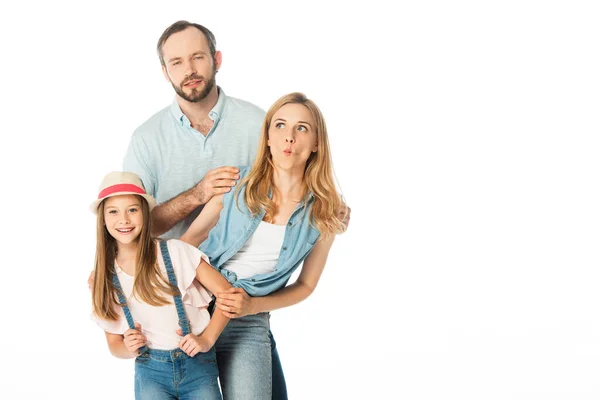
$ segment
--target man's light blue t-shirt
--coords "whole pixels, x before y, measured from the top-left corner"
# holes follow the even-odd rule
[[[175,99],[171,105],[157,113],[134,131],[123,164],[123,170],[136,173],[141,179],[147,192],[153,196],[159,204],[169,200],[192,187],[202,179],[209,170],[223,166],[237,166],[252,165],[257,150],[261,127],[265,114],[264,110],[246,101],[226,96],[223,90],[218,87],[219,96],[216,104],[208,116],[215,122],[206,136],[191,127],[189,119],[184,115]],[[178,238],[183,234],[199,213],[200,208],[160,237],[165,239]]]

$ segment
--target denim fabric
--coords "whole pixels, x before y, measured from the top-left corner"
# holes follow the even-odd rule
[[[309,254],[321,234],[310,225],[309,213],[313,197],[309,194],[307,201],[299,203],[287,223],[283,242],[274,271],[239,280],[236,274],[226,269],[226,263],[233,255],[237,253],[252,235],[264,217],[264,211],[259,214],[252,216],[244,201],[244,187],[239,192],[236,203],[235,190],[225,194],[223,198],[223,207],[218,222],[210,232],[208,237],[199,247],[209,258],[212,266],[218,270],[233,286],[243,288],[250,296],[265,296],[272,293],[285,286],[292,274]],[[240,167],[240,179],[247,175],[250,167]]]
[[[260,313],[230,320],[215,346],[217,354],[217,362],[220,374],[221,389],[225,400],[272,400],[272,371],[271,342],[269,332],[269,313]]]
[[[144,354],[137,357],[135,364],[135,400],[164,400],[169,399],[192,400],[218,400],[222,399],[218,384],[218,372],[214,347],[208,353],[198,353],[193,359],[179,349],[170,351],[149,349]]]
[[[271,331],[269,331],[269,335],[271,344],[272,368],[272,400],[288,400],[287,392],[287,388],[284,374],[274,338]]]

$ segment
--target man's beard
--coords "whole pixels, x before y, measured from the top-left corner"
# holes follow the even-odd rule
[[[210,78],[207,80],[202,76],[195,73],[192,74],[188,77],[178,86],[177,86],[171,81],[173,87],[176,93],[182,98],[189,102],[196,103],[200,102],[206,98],[214,87],[216,83],[215,74],[216,76],[216,67],[217,66],[213,67],[213,72]],[[190,81],[200,79],[204,82],[204,87],[201,91],[196,88],[190,90],[192,91],[188,93],[184,92],[183,86]]]

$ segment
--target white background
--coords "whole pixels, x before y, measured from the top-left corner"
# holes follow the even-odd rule
[[[305,303],[272,314],[272,325],[282,357],[291,399],[600,399],[599,183],[600,15],[594,1],[454,1],[380,2],[301,1],[201,2],[3,2],[0,8],[0,90],[2,250],[1,326],[2,398],[133,399],[133,362],[111,357],[101,332],[89,318],[88,275],[93,266],[96,221],[88,209],[103,175],[118,168],[134,128],[172,101],[173,89],[163,78],[154,45],[164,29],[179,18],[201,23],[213,30],[224,61],[216,80],[228,95],[248,100],[266,109],[281,95],[298,89],[316,101],[326,116],[338,180],[353,214],[349,231],[337,239],[319,287]]]

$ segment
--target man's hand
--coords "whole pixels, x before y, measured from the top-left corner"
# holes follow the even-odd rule
[[[232,287],[224,292],[216,293],[216,306],[221,310],[223,315],[229,318],[239,318],[257,313],[253,309],[252,297],[249,296],[243,289]]]
[[[343,202],[342,201],[340,209],[338,213],[338,217],[341,221],[343,226],[343,232],[345,232],[348,228],[350,220],[351,209]]]
[[[224,193],[229,192],[236,183],[239,178],[239,169],[231,166],[223,166],[209,171],[200,182],[199,181],[193,189],[195,195],[201,204],[206,204],[213,196]]]

